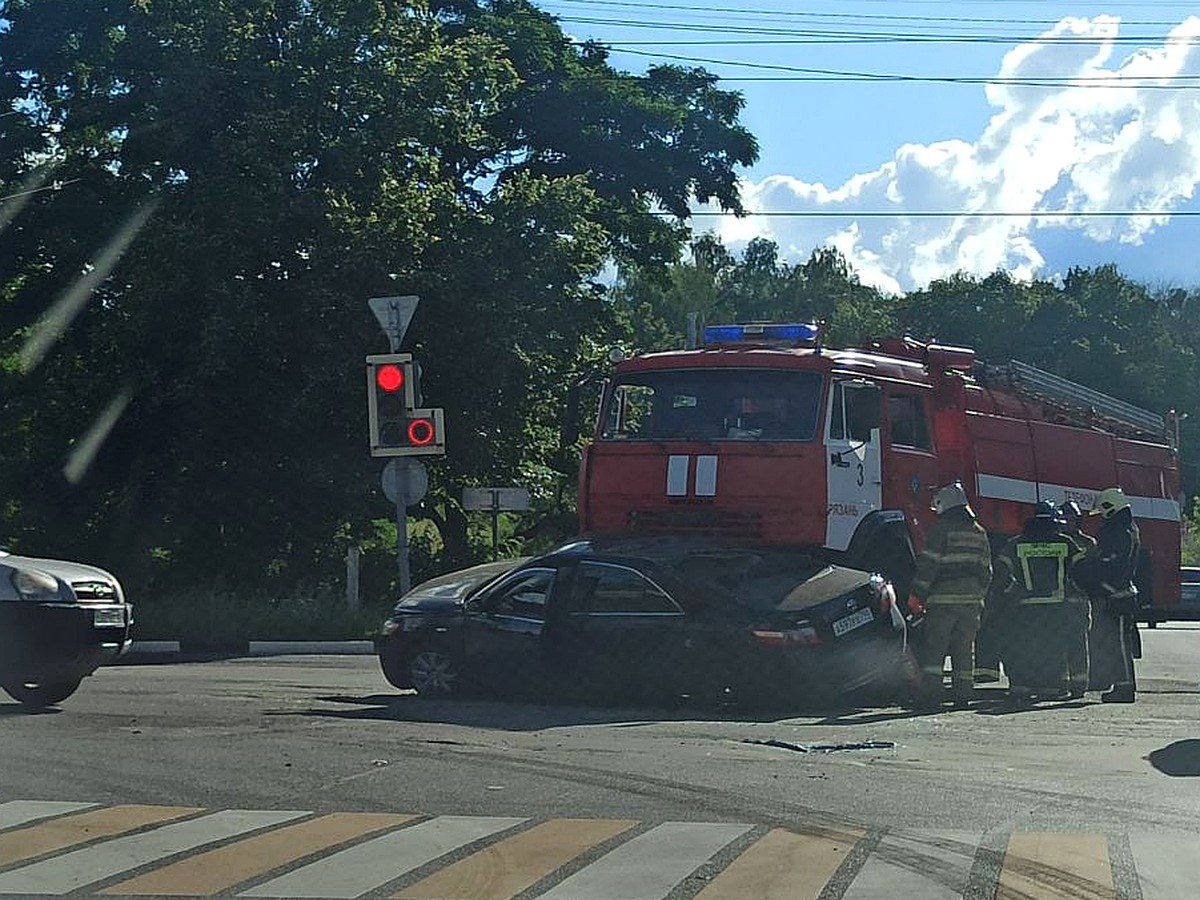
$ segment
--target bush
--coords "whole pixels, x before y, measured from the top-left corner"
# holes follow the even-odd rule
[[[336,596],[301,598],[249,598],[195,591],[135,604],[134,638],[138,640],[174,640],[213,643],[236,643],[254,640],[368,640],[377,633],[392,604],[388,602],[365,604],[356,612],[348,608],[344,597]]]

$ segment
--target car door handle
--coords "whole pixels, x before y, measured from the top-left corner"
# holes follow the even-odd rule
[[[852,464],[848,461],[844,460],[841,453],[832,452],[830,458],[830,463],[838,467],[848,468]]]

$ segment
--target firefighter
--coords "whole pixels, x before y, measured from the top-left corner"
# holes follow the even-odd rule
[[[1108,651],[1119,658],[1119,667],[1110,689],[1100,697],[1105,702],[1133,703],[1135,698],[1136,685],[1132,645],[1136,637],[1135,609],[1138,592],[1134,582],[1140,549],[1140,535],[1132,514],[1130,501],[1118,486],[1103,490],[1098,496],[1090,514],[1102,516],[1103,520],[1096,545],[1090,549],[1078,568],[1077,579],[1097,605],[1099,617],[1105,619],[1101,632],[1110,636],[1110,647],[1096,647],[1099,652]]]
[[[998,591],[1012,604],[1014,611],[1004,661],[1010,684],[1010,696],[1015,700],[1062,699],[1075,694],[1079,684],[1086,690],[1086,667],[1082,671],[1082,683],[1068,682],[1068,646],[1071,642],[1068,593],[1076,590],[1071,583],[1072,566],[1082,559],[1084,551],[1069,535],[1055,505],[1046,499],[1036,504],[1034,516],[1027,521],[1021,534],[1010,540],[997,560]]]
[[[956,706],[967,706],[972,695],[974,682],[974,643],[979,626],[985,596],[992,576],[991,553],[987,534],[977,521],[961,483],[956,481],[937,490],[931,507],[938,515],[929,532],[925,548],[918,558],[909,598],[910,609],[925,609],[919,653],[922,669],[922,687],[919,706],[932,706],[941,702],[943,670],[946,655],[951,657],[953,697]]]
[[[1083,697],[1089,687],[1089,638],[1092,616],[1090,601],[1087,592],[1078,585],[1074,577],[1068,577],[1064,629],[1069,694],[1072,699]],[[1088,550],[1096,545],[1096,540],[1082,530],[1083,512],[1076,501],[1069,499],[1059,507],[1059,515],[1064,524],[1064,530],[1073,540],[1076,546],[1071,576]]]

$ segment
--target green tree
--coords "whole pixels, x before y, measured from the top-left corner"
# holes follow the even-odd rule
[[[284,590],[337,577],[341,540],[376,534],[378,464],[366,457],[361,357],[386,348],[363,302],[370,296],[413,292],[423,296],[407,345],[422,356],[426,402],[447,409],[450,456],[435,467],[428,512],[437,520],[450,563],[469,555],[466,521],[454,498],[463,484],[523,478],[549,496],[553,424],[569,372],[598,354],[617,323],[593,281],[608,258],[635,260],[649,268],[675,256],[690,198],[738,208],[733,167],[755,159],[754,139],[736,122],[742,101],[701,70],[660,67],[639,78],[615,71],[597,48],[575,46],[552,19],[521,0],[380,3],[363,0],[10,0],[0,5],[0,107],[15,114],[0,117],[0,194],[46,188],[0,210],[0,496],[0,528],[27,548],[91,558],[112,566],[137,589],[203,584]],[[63,478],[63,461],[79,458],[89,426],[110,409],[119,415],[80,479]]]

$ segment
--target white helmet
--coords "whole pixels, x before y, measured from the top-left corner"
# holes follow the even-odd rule
[[[939,515],[960,506],[967,506],[969,502],[961,481],[955,481],[939,489],[934,495],[930,508]]]
[[[1097,496],[1095,503],[1090,511],[1090,515],[1102,515],[1104,519],[1109,519],[1118,512],[1131,506],[1130,501],[1119,487],[1111,487],[1100,492]]]

